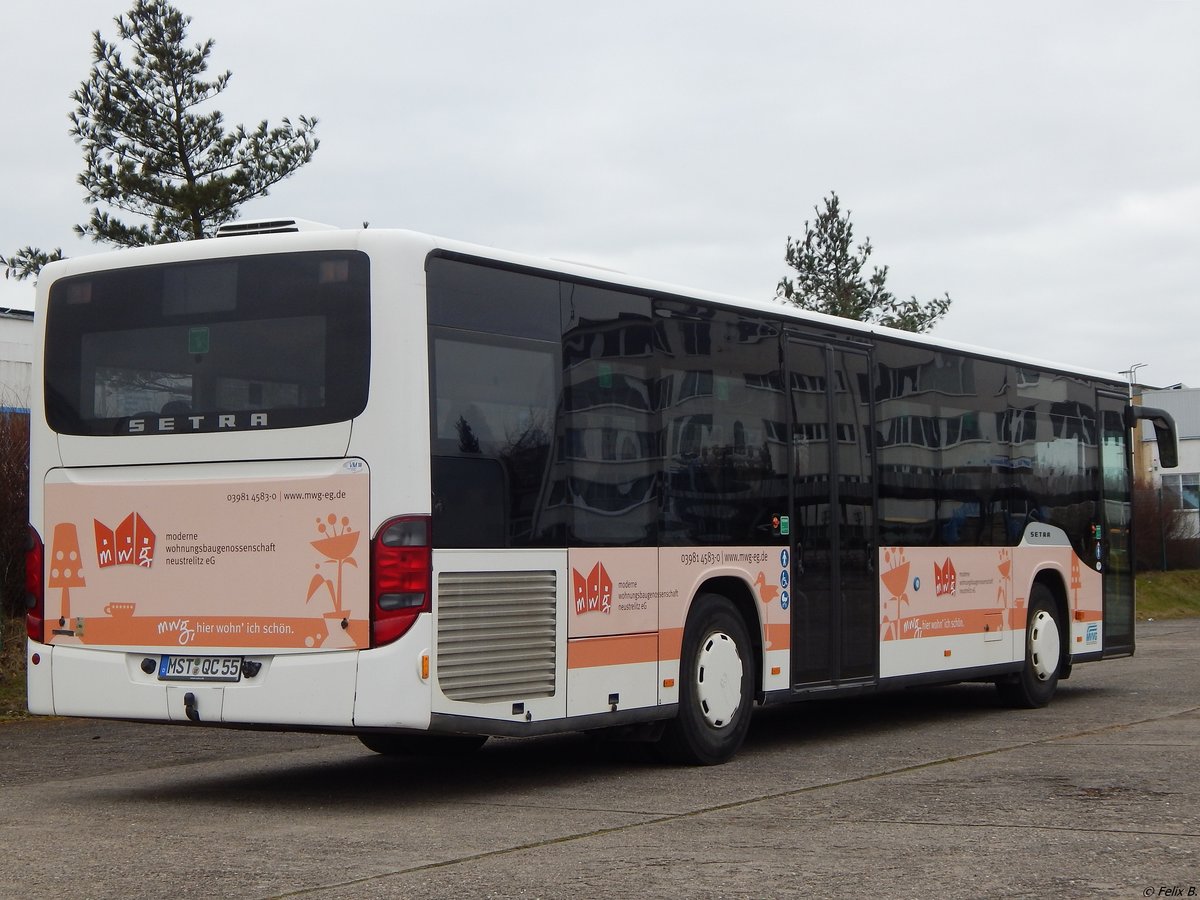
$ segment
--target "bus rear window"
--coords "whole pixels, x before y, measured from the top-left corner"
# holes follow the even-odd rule
[[[64,279],[52,285],[47,315],[45,360],[46,410],[49,425],[60,433],[82,435],[181,433],[309,426],[349,420],[365,408],[369,374],[369,261],[364,254],[348,251],[321,251],[116,270]]]

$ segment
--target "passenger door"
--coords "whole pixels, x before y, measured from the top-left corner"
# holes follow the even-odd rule
[[[798,687],[816,687],[874,678],[877,670],[878,614],[876,598],[873,442],[869,355],[864,351],[792,338],[787,341],[787,377],[790,413],[791,541],[793,684]]]
[[[1098,395],[1101,443],[1101,534],[1098,539],[1096,564],[1101,567],[1103,580],[1103,649],[1106,656],[1131,654],[1134,648],[1134,599],[1130,521],[1132,516],[1129,453],[1129,435],[1124,414],[1128,400],[1124,395],[1102,393]]]

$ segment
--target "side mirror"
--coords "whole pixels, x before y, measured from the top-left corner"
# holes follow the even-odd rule
[[[1125,407],[1125,422],[1127,428],[1132,429],[1137,426],[1138,421],[1147,420],[1151,422],[1154,428],[1159,451],[1159,463],[1164,468],[1174,468],[1178,466],[1178,455],[1175,424],[1171,415],[1164,410],[1148,407],[1130,405]]]

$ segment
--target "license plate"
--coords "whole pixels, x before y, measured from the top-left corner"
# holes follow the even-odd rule
[[[165,655],[161,657],[158,673],[159,680],[238,682],[241,675],[242,658],[230,656],[177,656]]]

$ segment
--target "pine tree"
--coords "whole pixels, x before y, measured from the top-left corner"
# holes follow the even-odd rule
[[[853,248],[853,228],[848,210],[843,216],[836,193],[831,193],[823,209],[813,208],[817,215],[813,223],[805,222],[805,236],[801,239],[787,238],[785,261],[796,273],[794,277],[784,276],[778,284],[776,297],[804,309],[915,332],[927,332],[947,312],[952,301],[948,294],[922,304],[915,296],[907,300],[899,299],[885,287],[889,267],[874,267],[869,277],[863,276],[872,248],[869,238],[857,247]]]
[[[240,125],[227,131],[221,112],[199,110],[225,89],[233,75],[228,70],[211,80],[205,80],[213,39],[189,47],[186,43],[190,19],[165,0],[136,0],[128,13],[115,19],[119,41],[112,43],[93,32],[93,65],[88,79],[72,94],[71,133],[84,150],[85,169],[77,178],[92,206],[88,222],[74,227],[76,234],[96,242],[125,247],[210,237],[220,224],[236,219],[240,205],[267,194],[270,188],[311,160],[320,143],[315,136],[316,119],[304,116],[271,129],[265,119],[252,131]],[[49,253],[27,246],[10,257],[0,256],[7,277],[24,278],[37,274],[47,261],[61,257],[61,248]],[[117,217],[123,212],[147,220],[129,224]],[[133,51],[128,61],[121,55],[124,44]]]

